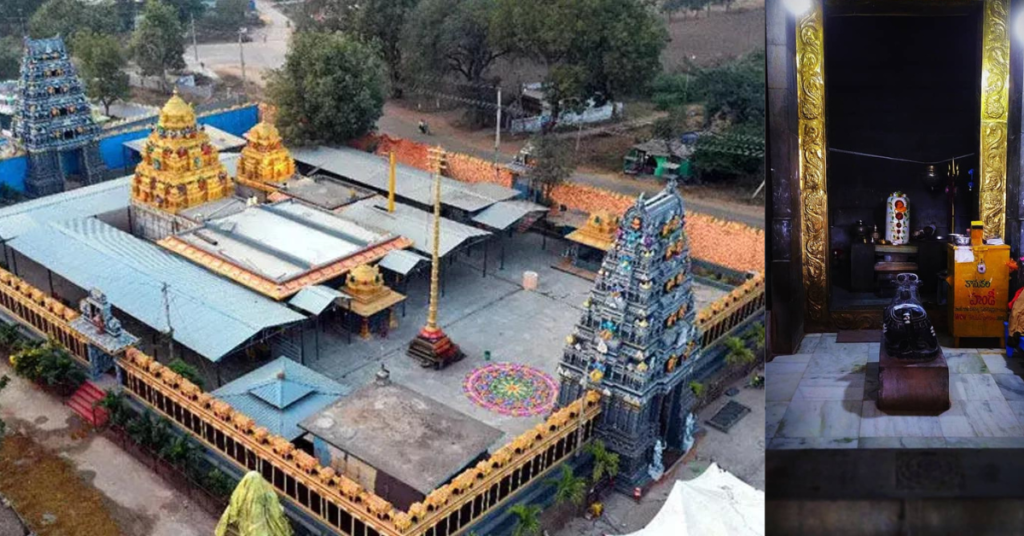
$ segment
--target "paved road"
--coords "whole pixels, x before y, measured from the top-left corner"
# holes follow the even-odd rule
[[[247,78],[250,82],[263,86],[265,82],[263,76],[267,71],[283,66],[292,30],[287,17],[268,0],[256,0],[257,8],[265,23],[264,27],[251,31],[252,41],[243,44]],[[239,45],[235,43],[210,43],[198,45],[199,62],[205,66],[205,71],[220,74],[226,74],[241,77]],[[196,61],[194,48],[190,45],[186,48],[185,58],[189,69],[204,70]]]
[[[467,142],[458,132],[448,129],[438,130],[426,135],[419,132],[417,122],[420,116],[429,123],[432,117],[427,113],[420,114],[406,110],[400,110],[397,106],[387,105],[383,116],[378,120],[377,127],[383,133],[428,144],[441,144],[448,150],[470,154],[491,161],[494,157],[494,150],[485,150]],[[764,229],[764,207],[697,198],[691,195],[686,195],[687,209],[732,221],[738,221],[753,227]],[[611,190],[632,196],[637,196],[642,192],[653,193],[663,189],[663,182],[651,179],[641,179],[581,172],[576,172],[570,180]],[[502,158],[506,161],[511,161],[515,153],[522,144],[503,140],[501,148]]]

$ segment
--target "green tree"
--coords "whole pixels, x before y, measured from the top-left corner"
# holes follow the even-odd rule
[[[414,76],[425,77],[456,75],[467,83],[459,88],[462,96],[471,100],[491,102],[495,94],[485,83],[485,77],[494,62],[509,52],[507,48],[493,47],[491,41],[491,26],[502,23],[496,19],[497,2],[493,0],[422,0],[409,16],[405,27],[402,51],[403,63]],[[476,125],[480,125],[491,116],[490,110],[472,106],[469,110],[469,120]]]
[[[570,177],[575,169],[575,159],[569,142],[558,138],[551,133],[535,136],[531,142],[531,153],[534,163],[528,172],[528,176],[535,186],[539,188],[544,198],[549,199],[554,188]]]
[[[18,79],[20,75],[20,66],[23,55],[23,50],[21,40],[13,36],[9,36],[0,39],[0,80]]]
[[[32,38],[47,38],[59,35],[63,37],[70,51],[73,51],[73,36],[80,31],[91,31],[99,33],[111,34],[117,31],[117,20],[112,3],[87,4],[81,0],[47,0],[32,16],[29,22],[29,33]]]
[[[516,524],[512,533],[513,536],[535,536],[539,535],[541,530],[539,518],[541,511],[541,507],[537,505],[529,505],[521,503],[512,506],[509,510],[516,518]]]
[[[213,469],[205,476],[203,484],[207,490],[216,496],[221,497],[228,497],[236,487],[236,483],[227,475],[217,469]]]
[[[702,398],[706,391],[706,386],[702,383],[694,380],[690,382],[689,386],[692,392],[698,399]]]
[[[561,475],[557,478],[549,479],[548,483],[556,486],[555,497],[555,501],[557,505],[567,504],[571,504],[577,509],[582,505],[586,498],[587,487],[587,483],[584,478],[575,476],[571,468],[564,463],[561,468]]]
[[[202,389],[204,385],[204,380],[197,368],[189,364],[180,358],[176,358],[167,365],[173,371]]]
[[[222,29],[234,29],[245,25],[249,4],[248,0],[217,0],[217,1],[212,11],[208,13],[203,21],[204,26]]]
[[[660,55],[667,42],[668,34],[664,24],[649,7],[645,0],[496,0],[498,4],[498,20],[502,22],[493,26],[493,45],[499,47],[506,47],[518,56],[540,61],[547,69],[547,100],[553,105],[552,115],[557,118],[564,100],[610,99],[616,96],[643,93],[661,68]]]
[[[301,32],[294,35],[283,67],[273,72],[267,86],[267,92],[279,110],[278,123],[283,135],[290,143],[341,143],[362,136],[372,129],[383,112],[387,83],[386,68],[372,48],[341,33]]]
[[[615,478],[619,472],[619,455],[608,450],[602,440],[596,440],[587,445],[586,450],[593,458],[593,462],[592,483],[597,484],[605,476],[611,479]]]
[[[20,37],[25,35],[27,29],[28,21],[44,2],[44,0],[0,0],[0,36],[5,36],[18,37],[20,42]]]
[[[0,323],[0,347],[7,350],[9,352],[17,348],[18,344],[23,339],[18,325],[13,323]]]
[[[705,104],[707,117],[709,121],[717,117],[727,119],[731,125],[749,124],[755,132],[763,132],[765,116],[765,54],[762,49],[747,54],[739,59],[719,66],[699,69],[693,75],[692,86],[693,98]]]
[[[758,322],[752,326],[753,334],[753,338],[755,343],[755,347],[758,351],[765,349],[766,339],[766,334],[765,327],[764,323]]]
[[[174,466],[182,470],[187,474],[191,476],[199,462],[200,456],[200,449],[187,435],[179,434],[161,446],[159,453],[162,458]]]
[[[309,0],[304,7],[307,15],[300,23],[300,29],[309,29],[317,31],[341,31],[359,40],[376,48],[387,66],[392,90],[397,92],[400,88],[402,61],[402,33],[408,15],[417,4],[417,0]]]
[[[137,26],[132,37],[131,47],[135,61],[144,75],[159,77],[162,86],[165,82],[164,77],[168,71],[185,68],[183,30],[173,7],[163,3],[159,0],[148,0],[143,11],[142,19]]]
[[[102,103],[104,107],[104,114],[109,115],[109,107],[114,101],[127,99],[130,95],[129,77],[126,71],[127,59],[119,40],[113,36],[80,31],[74,38],[75,47],[75,56],[78,60],[79,72],[86,87],[88,96]]]
[[[739,367],[751,363],[755,358],[753,351],[749,349],[744,341],[738,337],[728,337],[725,342],[728,352],[725,358],[726,364],[731,367]]]
[[[192,17],[199,21],[205,10],[206,6],[203,0],[163,0],[168,5],[173,8],[179,22],[184,25],[189,23]]]
[[[125,396],[123,392],[116,392],[112,390],[107,390],[103,398],[98,402],[98,406],[106,411],[108,415],[108,421],[111,425],[122,428],[130,421],[132,415],[125,402]]]

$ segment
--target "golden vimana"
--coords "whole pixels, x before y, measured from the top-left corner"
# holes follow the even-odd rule
[[[260,109],[261,121],[251,129],[244,136],[248,143],[242,150],[237,170],[237,178],[239,182],[282,183],[293,177],[295,173],[295,164],[290,154],[283,144],[281,136],[273,123],[273,107],[261,104]]]
[[[220,160],[218,151],[211,143],[204,129],[197,125],[195,113],[190,105],[180,98],[176,91],[161,110],[157,126],[148,136],[141,161],[136,168],[132,183],[132,196],[133,200],[173,214],[185,209],[230,196],[234,193],[234,183]]]

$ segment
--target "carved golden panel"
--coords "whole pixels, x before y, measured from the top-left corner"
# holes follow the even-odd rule
[[[815,0],[810,11],[798,21],[796,42],[800,196],[801,206],[801,251],[808,323],[824,323],[828,316],[827,252],[828,236],[826,173],[826,150],[823,15],[820,0]]]
[[[981,97],[980,198],[980,216],[985,225],[985,236],[1003,238],[1005,229],[1007,138],[1007,122],[1009,99],[1009,67],[1010,45],[1007,25],[1008,13],[1008,0],[984,0]]]

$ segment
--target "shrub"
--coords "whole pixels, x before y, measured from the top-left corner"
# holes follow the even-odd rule
[[[204,382],[203,378],[196,368],[179,358],[176,358],[169,363],[168,367],[173,371],[197,386],[201,389],[204,387]]]

